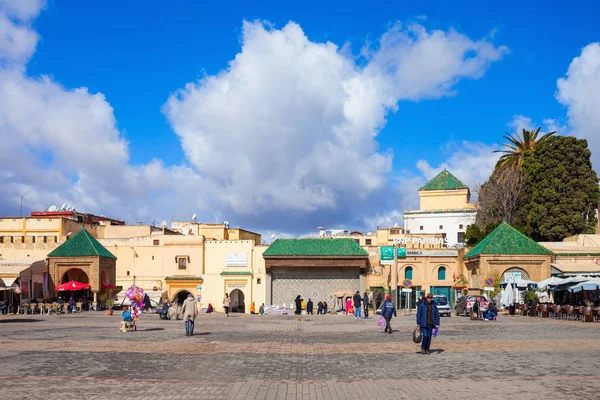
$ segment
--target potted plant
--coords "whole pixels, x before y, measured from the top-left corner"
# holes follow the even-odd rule
[[[530,316],[535,316],[535,305],[537,305],[538,301],[538,297],[536,292],[531,290],[527,290],[523,292],[523,295],[524,301],[526,308],[524,306],[524,310],[528,310]]]
[[[113,311],[114,299],[108,299],[106,302],[106,314],[109,315],[113,315]]]

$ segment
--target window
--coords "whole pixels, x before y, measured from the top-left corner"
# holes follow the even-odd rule
[[[442,230],[443,229],[443,225],[439,225],[439,229]]]
[[[446,279],[446,268],[444,267],[439,267],[438,272],[438,280],[442,281]]]
[[[424,227],[422,226],[420,226],[420,230],[423,231],[424,229]]]
[[[399,234],[399,230],[397,229],[393,229],[389,232],[392,234]]]
[[[158,246],[160,243],[160,241],[158,240],[153,240],[153,244],[154,246]]]
[[[43,243],[47,243],[48,241],[48,237],[47,236],[43,236]]]
[[[178,268],[181,270],[185,270],[187,267],[187,258],[178,258],[177,263],[178,261]]]
[[[457,237],[457,242],[459,243],[463,243],[464,241],[464,233],[462,232],[458,232]]]
[[[0,236],[0,243],[4,243],[4,236]]]
[[[464,225],[463,224],[459,224],[459,229],[464,229]]]
[[[128,276],[130,276],[130,271],[127,271],[126,274]]]
[[[10,239],[10,243],[14,243],[14,237],[11,236]]]
[[[33,236],[32,239],[32,243],[36,243],[36,236]]]
[[[365,242],[366,245],[371,245],[372,243],[372,239],[366,239]]]
[[[152,256],[152,260],[154,260],[154,256]]]
[[[404,276],[406,280],[407,279],[411,279],[412,281],[413,273],[413,268],[409,266],[410,267],[406,267]]]
[[[257,278],[257,284],[261,284],[261,278]]]
[[[356,243],[360,245],[360,239],[355,239]]]

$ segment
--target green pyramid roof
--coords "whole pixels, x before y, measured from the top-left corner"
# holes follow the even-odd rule
[[[552,255],[551,251],[537,243],[508,224],[503,221],[499,226],[468,253],[464,258],[474,257],[480,255]]]
[[[442,172],[432,179],[426,184],[418,190],[424,191],[445,190],[457,190],[468,189],[468,187],[457,178],[448,171],[445,168]]]
[[[101,244],[85,229],[82,229],[74,235],[68,240],[49,253],[47,257],[98,257],[98,256],[116,259],[116,257],[111,253]]]
[[[304,239],[278,239],[273,243],[269,247],[263,254],[263,256],[364,256],[368,256],[368,252],[359,245],[354,239],[346,238],[335,239],[331,238],[308,238]]]

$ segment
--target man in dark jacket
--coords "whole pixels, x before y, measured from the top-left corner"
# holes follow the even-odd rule
[[[355,312],[355,317],[358,321],[361,317],[362,298],[359,291],[357,291],[353,297],[353,300]]]
[[[311,299],[309,298],[307,303],[306,306],[307,315],[312,315],[313,311],[313,303]]]
[[[386,299],[382,305],[382,315],[386,322],[385,328],[384,332],[386,332],[390,334],[392,333],[392,329],[390,323],[392,316],[397,316],[396,310],[394,305],[391,300],[391,296],[387,294]]]
[[[426,301],[421,303],[418,307],[417,314],[417,324],[420,328],[422,336],[421,351],[424,354],[430,354],[430,347],[433,329],[439,327],[440,319],[439,312],[437,306],[433,300],[433,295],[429,292],[426,297]]]
[[[368,317],[369,302],[369,298],[368,295],[365,291],[363,299],[364,312],[364,316],[366,320]]]

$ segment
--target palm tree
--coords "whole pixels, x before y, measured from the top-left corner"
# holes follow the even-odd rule
[[[500,143],[504,146],[504,150],[495,150],[494,153],[504,153],[497,162],[496,169],[506,166],[515,166],[521,169],[524,159],[534,154],[537,145],[543,142],[556,133],[555,131],[547,133],[538,138],[541,129],[539,126],[536,131],[523,129],[521,137],[517,132],[503,136],[509,143]]]

